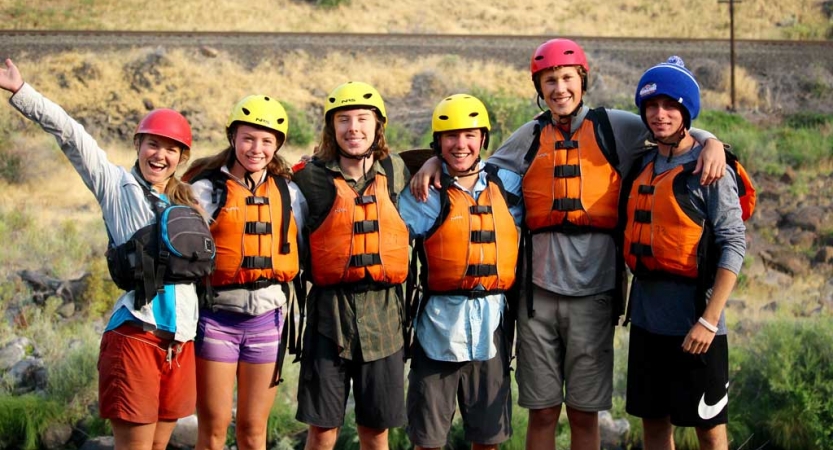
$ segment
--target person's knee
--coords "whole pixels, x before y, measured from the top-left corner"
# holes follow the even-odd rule
[[[724,450],[728,448],[728,439],[725,425],[718,425],[710,428],[696,428],[696,430],[701,449],[716,450]]]
[[[311,425],[308,430],[308,434],[306,443],[305,450],[332,450],[335,445],[338,433],[338,428],[324,428]]]
[[[360,442],[360,445],[363,450],[384,450],[388,448],[388,429],[381,429],[373,428],[357,425],[357,430]]]
[[[567,414],[571,429],[591,429],[598,428],[598,412],[593,412],[581,411],[567,406]]]
[[[235,425],[235,433],[238,444],[238,448],[243,449],[256,449],[265,448],[266,440],[266,421],[239,421]]]
[[[548,427],[552,427],[556,425],[560,415],[561,409],[560,405],[558,406],[539,409],[533,409],[529,410],[529,425],[537,428]]]

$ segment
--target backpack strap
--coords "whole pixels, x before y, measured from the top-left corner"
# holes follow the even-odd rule
[[[288,240],[289,222],[291,220],[291,197],[289,192],[287,180],[274,175],[269,175],[271,176],[279,191],[281,199],[281,229],[280,242],[282,242],[280,250],[280,254],[289,254],[291,248],[290,243]]]
[[[595,130],[597,141],[602,152],[612,167],[618,171],[620,161],[617,150],[615,137],[606,108],[601,107],[589,110],[588,115],[596,126]]]
[[[533,129],[533,138],[529,148],[523,159],[527,165],[530,165],[536,156],[540,146],[540,135],[544,127],[552,123],[552,112],[548,110],[536,117],[536,122]]]
[[[382,167],[384,172],[387,179],[387,184],[389,195],[394,205],[397,205],[398,197],[398,193],[395,189],[394,170],[392,160],[389,156],[385,158],[378,161]]]

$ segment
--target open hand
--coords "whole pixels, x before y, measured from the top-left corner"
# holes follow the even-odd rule
[[[9,57],[5,61],[5,68],[0,67],[0,88],[15,94],[23,85],[23,79],[18,69],[11,60]]]

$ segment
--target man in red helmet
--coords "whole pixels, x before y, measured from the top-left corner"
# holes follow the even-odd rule
[[[524,237],[526,251],[523,258],[526,298],[526,307],[519,310],[517,326],[519,405],[529,409],[526,449],[554,449],[556,425],[564,403],[570,424],[572,449],[597,449],[601,446],[597,412],[612,408],[613,348],[614,327],[623,310],[624,263],[619,255],[618,206],[622,177],[640,155],[649,134],[639,116],[625,111],[588,108],[582,100],[588,86],[589,66],[583,49],[570,39],[553,39],[539,46],[532,58],[530,68],[535,89],[548,108],[543,114],[517,129],[489,159],[488,163],[523,175],[523,194],[526,211]],[[701,182],[709,183],[722,176],[726,164],[722,144],[715,140],[708,140],[695,172],[701,174]],[[427,190],[428,180],[422,173],[434,171],[423,168],[410,183],[419,199]],[[715,136],[693,129],[691,134],[701,142]]]

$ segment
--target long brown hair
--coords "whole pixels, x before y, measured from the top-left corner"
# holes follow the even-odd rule
[[[202,209],[199,204],[189,185],[182,183],[174,174],[168,180],[164,192],[171,204],[185,205],[194,207],[202,213]],[[180,146],[180,157],[178,166],[187,163],[190,158],[190,147]],[[142,132],[134,137],[134,145],[138,154],[142,141],[147,134]],[[142,177],[141,170],[138,166],[138,159],[136,169]]]
[[[323,161],[331,161],[338,160],[339,156],[338,145],[335,134],[335,129],[333,123],[333,118],[334,114],[329,114],[325,121],[325,125],[322,131],[320,143],[315,151],[314,156]],[[375,135],[373,155],[375,161],[384,159],[389,155],[390,151],[385,138],[383,122],[379,118],[377,113],[375,114],[376,120]]]
[[[231,169],[236,162],[235,149],[231,144],[220,152],[214,155],[197,159],[191,164],[182,177],[183,181],[189,181],[199,174],[206,171],[214,170],[226,165]],[[290,166],[284,158],[280,156],[279,151],[283,146],[284,140],[280,134],[274,133],[278,139],[277,147],[272,159],[266,166],[266,171],[270,174],[288,179],[291,179],[292,172]],[[233,141],[234,132],[229,132],[229,140]],[[274,130],[265,129],[269,132]]]

